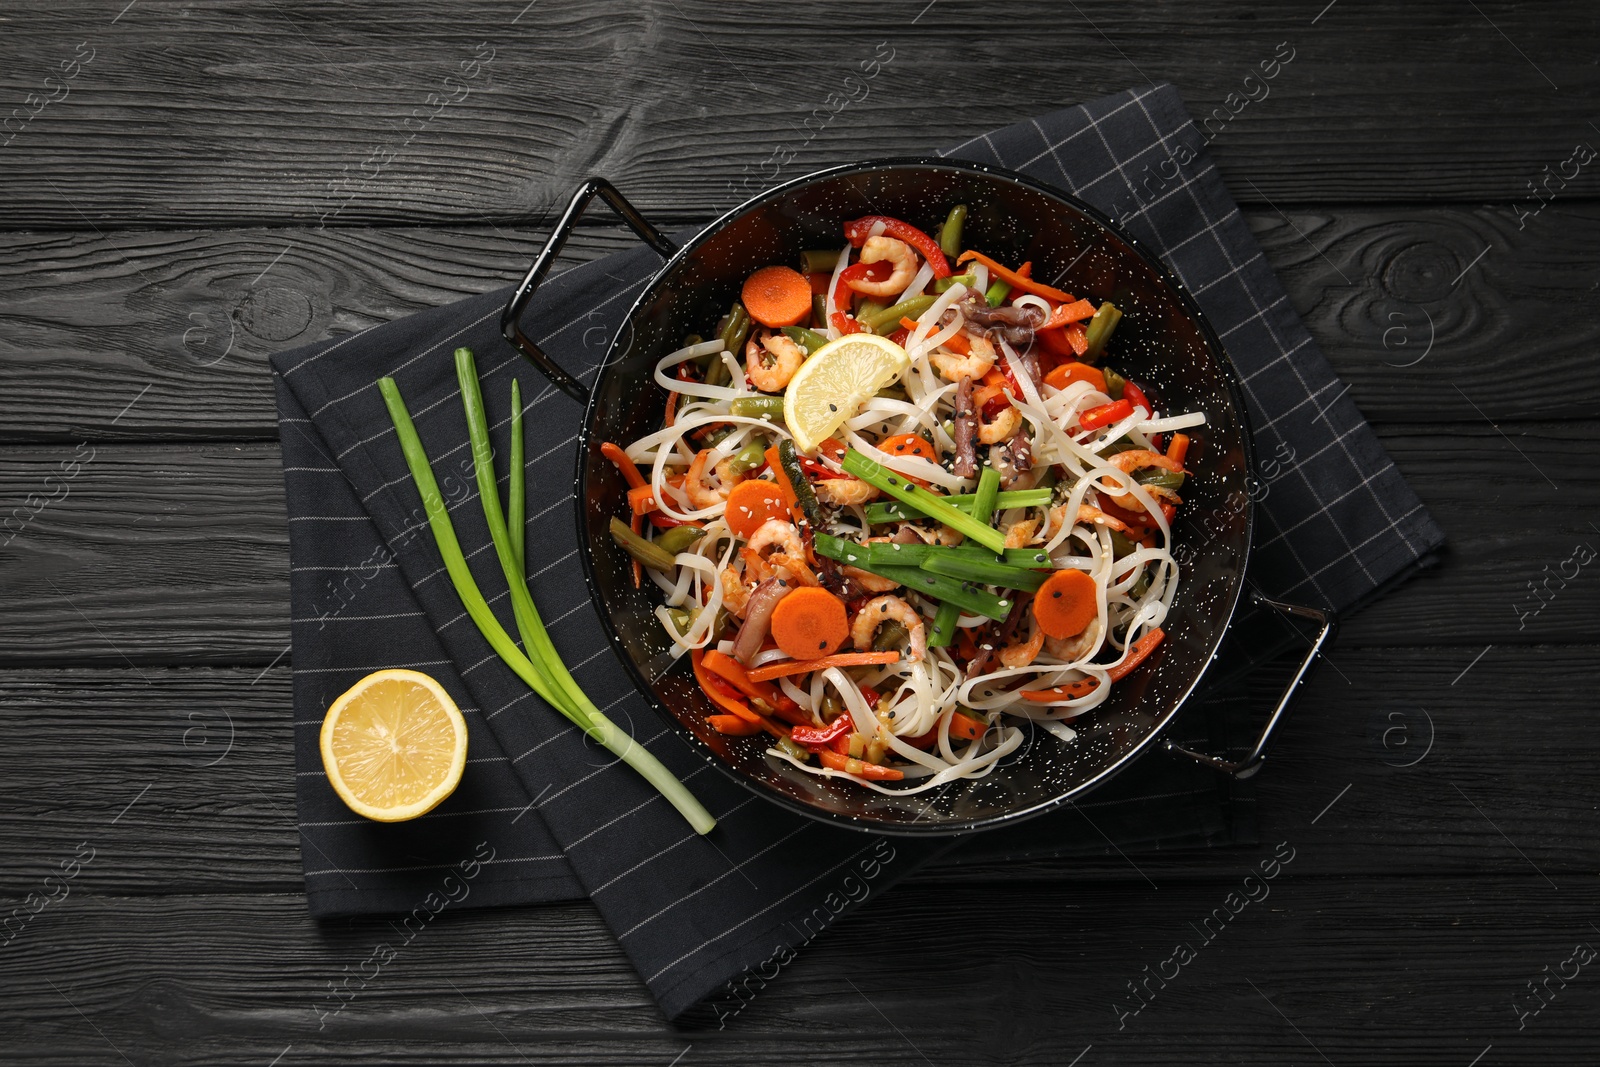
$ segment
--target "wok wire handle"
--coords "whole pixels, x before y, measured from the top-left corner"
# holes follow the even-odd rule
[[[1164,742],[1167,751],[1179,754],[1239,779],[1251,778],[1260,768],[1266,758],[1267,749],[1276,729],[1285,718],[1301,685],[1307,678],[1325,646],[1337,629],[1336,617],[1331,611],[1277,601],[1258,594],[1251,594],[1254,604],[1273,609],[1280,613],[1309,620],[1319,625],[1319,631],[1309,646],[1295,674],[1285,689],[1249,755],[1239,761],[1230,761],[1186,748],[1170,740]]]
[[[501,319],[501,335],[537,367],[551,382],[579,403],[587,406],[590,392],[579,380],[560,366],[533,340],[521,330],[520,320],[524,310],[551,267],[586,208],[597,195],[648,245],[665,259],[677,253],[678,247],[645,218],[617,189],[604,179],[593,177],[584,182],[573,195],[565,211],[548,236],[542,249],[504,309]]]

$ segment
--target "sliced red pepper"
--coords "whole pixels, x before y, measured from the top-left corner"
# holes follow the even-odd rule
[[[892,272],[892,267],[887,262],[869,264],[855,263],[846,267],[840,272],[832,294],[832,302],[835,308],[831,320],[832,324],[842,335],[865,331],[866,327],[847,313],[851,302],[847,300],[840,302],[840,286],[848,287],[848,282],[863,280],[879,281],[886,280]]]
[[[823,727],[804,725],[797,725],[791,730],[790,737],[798,744],[811,748],[819,748],[827,746],[838,737],[847,736],[853,730],[853,718],[846,712],[839,715]]]
[[[900,240],[913,247],[927,262],[936,278],[948,277],[952,273],[948,260],[937,242],[921,230],[901,220],[886,216],[870,215],[845,223],[845,233],[851,244],[858,248],[864,245],[874,227],[881,222],[884,235]]]
[[[654,511],[648,514],[649,521],[656,529],[665,530],[685,525],[694,526],[701,526],[698,522],[687,520],[675,520],[658,511]]]
[[[910,329],[903,327],[895,332],[888,337],[892,343],[904,347],[910,335]]]
[[[1133,404],[1125,398],[1082,412],[1079,417],[1079,424],[1085,430],[1099,429],[1133,415]]]
[[[1139,386],[1130,380],[1125,382],[1123,390],[1123,398],[1128,401],[1135,407],[1142,407],[1148,414],[1153,414],[1156,408]]]

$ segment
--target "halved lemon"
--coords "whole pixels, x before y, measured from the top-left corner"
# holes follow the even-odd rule
[[[911,363],[906,350],[885,337],[865,333],[842,336],[823,345],[803,363],[788,385],[784,397],[784,416],[798,449],[811,454],[849,418],[856,414],[866,400],[898,379]]]
[[[454,702],[436,680],[417,671],[393,669],[368,674],[333,702],[326,715],[319,738],[322,761],[332,788],[355,813],[379,822],[397,822],[416,818],[433,809],[453,792],[462,777],[468,746],[466,722]]]

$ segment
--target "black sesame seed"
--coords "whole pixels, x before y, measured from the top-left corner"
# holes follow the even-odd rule
[[[1063,595],[1061,591],[1057,590],[1052,593],[1052,598],[1059,598]]]
[[[819,649],[827,649],[827,643],[824,639],[824,641],[819,641]]]
[[[830,412],[834,412],[836,413],[838,409],[836,405],[830,403],[829,408]]]

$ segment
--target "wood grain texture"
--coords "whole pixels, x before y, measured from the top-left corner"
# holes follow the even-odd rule
[[[364,328],[508,284],[524,271],[543,235],[533,228],[453,227],[436,229],[307,229],[92,233],[0,232],[0,441],[277,437],[267,356],[276,351]],[[1593,248],[1600,243],[1600,206],[1557,203],[1519,228],[1515,208],[1400,208],[1256,209],[1247,218],[1294,304],[1369,418],[1381,424],[1454,420],[1600,417],[1600,366],[1589,356],[1600,337],[1600,291],[1593,286]],[[632,239],[612,226],[582,228],[568,246],[563,263],[577,263],[627,246]],[[1540,373],[1506,375],[1508,351]]]
[[[1307,847],[1293,877],[1557,877],[1593,872],[1594,795],[1600,788],[1585,681],[1600,669],[1600,645],[1494,647],[1475,663],[1473,651],[1445,646],[1333,654],[1335,668],[1324,668],[1302,696],[1267,768],[1257,779],[1262,841],[1290,839]],[[120,894],[298,892],[302,883],[294,790],[289,672],[288,668],[0,670],[0,719],[10,743],[0,752],[0,800],[10,817],[0,822],[0,895],[31,892],[85,839],[100,853],[73,883],[88,892]],[[916,880],[981,886],[999,881],[1140,882],[1145,875],[1158,886],[1223,878],[1255,862],[1253,849],[1123,856],[1108,849],[1104,855],[997,865],[940,864],[915,876]],[[1505,713],[1506,693],[1528,694],[1515,715]]]
[[[1535,878],[1395,879],[1380,909],[1339,881],[1294,879],[1317,846],[1296,840],[1276,881],[1249,883],[1257,898],[1227,922],[1201,922],[1243,895],[1250,865],[1212,883],[1161,888],[995,883],[954,936],[927,916],[949,906],[948,887],[907,885],[892,889],[803,950],[772,987],[756,990],[721,1030],[715,1014],[674,1028],[664,1024],[601,922],[587,904],[442,914],[406,944],[383,918],[315,924],[293,895],[121,898],[73,894],[45,911],[9,946],[0,984],[15,1022],[9,1036],[38,1064],[339,1062],[663,1065],[797,1063],[881,1064],[1062,1065],[1094,1046],[1085,1063],[1164,1065],[1317,1063],[1462,1067],[1493,1043],[1495,1064],[1593,1062],[1600,1038],[1586,1023],[1600,999],[1587,968],[1519,1032],[1512,999],[1596,936],[1590,924],[1600,897],[1592,878],[1562,878],[1557,890]],[[1194,955],[1164,983],[1152,977],[1143,1009],[1126,985],[1155,974],[1181,943]],[[380,943],[400,952],[363,984],[361,965]],[[348,976],[353,995],[335,1015],[328,985]],[[1011,947],[974,954],[973,944]]]
[[[1035,0],[988,19],[946,4],[917,15],[835,2],[754,14],[700,0],[636,5],[553,5],[525,12],[521,0],[463,4],[415,1],[376,8],[355,2],[193,5],[146,0],[119,17],[32,1],[9,7],[3,95],[17,103],[2,185],[13,226],[74,228],[182,225],[514,221],[538,214],[591,171],[607,174],[649,211],[708,214],[744,199],[731,184],[762,177],[777,145],[798,151],[782,178],[853,158],[927,153],[1028,116],[1148,82],[1175,82],[1198,118],[1217,113],[1215,151],[1226,174],[1250,176],[1253,202],[1507,200],[1532,196],[1526,185],[1585,139],[1600,75],[1592,61],[1593,15],[1585,3],[1428,11],[1261,11],[1247,2],[1214,5],[1201,20],[1183,3],[1143,7],[1134,20],[1116,3],[1085,3],[1069,11]],[[883,40],[894,57],[859,88],[851,81]],[[94,57],[63,85],[44,81],[88,49]],[[1259,66],[1276,55],[1293,56],[1263,87]]]
[[[0,447],[0,517],[35,498],[57,493],[0,552],[0,664],[270,664],[289,647],[287,538],[280,462],[276,444],[217,444],[99,445],[75,478],[62,482],[60,468],[77,453],[77,445]],[[1344,647],[1600,641],[1600,603],[1586,585],[1594,576],[1566,562],[1580,542],[1600,548],[1600,537],[1582,517],[1600,495],[1600,422],[1455,425],[1385,433],[1385,443],[1450,537],[1443,563],[1347,621],[1339,643]],[[1559,479],[1559,491],[1544,482],[1541,469]]]

